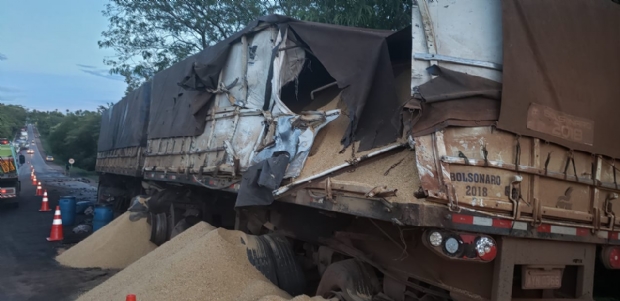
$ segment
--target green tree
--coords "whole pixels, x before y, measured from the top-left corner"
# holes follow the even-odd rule
[[[104,60],[105,64],[111,67],[111,73],[124,76],[128,85],[127,92],[135,89],[145,80],[150,78],[157,72],[228,37],[256,18],[266,14],[279,13],[299,19],[326,23],[370,28],[398,30],[410,25],[412,0],[131,0],[111,0],[103,12],[109,23],[107,30],[103,32],[98,47],[114,49],[115,56]]]
[[[105,64],[112,67],[111,72],[124,76],[128,85],[127,91],[131,91],[155,73],[186,57],[230,36],[256,17],[266,14],[270,6],[267,0],[179,0],[175,1],[161,0],[112,0],[106,5],[103,15],[108,18],[109,24],[108,29],[102,33],[102,38],[99,42],[99,47],[112,49],[117,53],[115,57],[104,60]]]
[[[110,107],[112,102],[104,106],[100,106],[96,111],[78,110],[74,112],[67,111],[64,115],[57,110],[44,112],[34,110],[28,113],[30,121],[37,124],[37,128],[42,137],[46,142],[47,152],[54,155],[60,162],[66,162],[70,157],[76,160],[75,166],[91,171],[95,169],[97,150],[97,146],[102,112]]]
[[[411,24],[411,18],[412,0],[278,0],[278,8],[283,14],[303,20],[324,23],[348,26],[378,29],[393,30],[399,30]]]
[[[57,125],[64,119],[65,115],[57,111],[47,111],[49,112],[33,110],[28,116],[32,123],[36,123],[40,135],[45,136],[49,135],[50,129]]]
[[[87,170],[94,170],[96,161],[97,146],[100,127],[101,115],[99,112],[85,111],[80,110],[72,113],[68,113],[61,122],[51,128],[49,134],[46,138],[53,154],[65,163],[70,157],[76,160],[76,166]]]
[[[7,105],[0,103],[0,138],[7,138],[12,140],[17,133],[19,129],[25,126],[27,111],[24,107],[16,105]]]

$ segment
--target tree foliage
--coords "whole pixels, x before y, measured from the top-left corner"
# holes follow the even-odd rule
[[[278,0],[278,7],[279,11],[286,15],[302,20],[324,23],[367,28],[393,30],[399,30],[411,24],[411,16],[412,0]]]
[[[184,0],[180,1],[158,0],[112,0],[106,6],[103,15],[108,18],[109,26],[102,34],[99,46],[103,48],[112,48],[117,56],[105,60],[104,63],[112,67],[111,72],[125,76],[129,92],[137,87],[141,82],[149,78],[156,72],[164,69],[172,64],[217,42],[226,38],[260,15],[266,14],[269,6],[268,1],[258,0]]]
[[[7,105],[0,103],[0,138],[8,138],[12,141],[17,132],[20,128],[24,127],[26,120],[27,112],[25,108],[21,106],[15,105]]]
[[[131,91],[159,71],[230,36],[253,20],[263,15],[277,13],[303,20],[358,27],[398,30],[410,25],[411,0],[111,0],[102,13],[109,21],[107,30],[103,32],[98,47],[114,49],[115,56],[105,59],[104,63],[112,68],[110,72],[124,76],[128,85],[127,91]]]
[[[63,114],[57,111],[44,112],[40,111],[31,111],[30,116],[31,122],[36,122],[37,128],[42,137],[47,141],[46,146],[50,148],[45,150],[50,154],[54,155],[56,159],[62,162],[66,162],[70,158],[74,158],[76,162],[75,166],[91,171],[95,169],[97,150],[97,146],[101,121],[101,114],[107,108],[101,105],[97,111],[86,111],[80,110]]]

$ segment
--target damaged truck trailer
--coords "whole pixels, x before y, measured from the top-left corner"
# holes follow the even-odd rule
[[[411,26],[397,32],[344,27],[299,21],[281,16],[264,16],[229,38],[162,71],[103,114],[96,169],[101,173],[99,199],[125,210],[136,196],[143,200],[152,229],[151,241],[161,244],[202,219],[216,226],[240,229],[258,240],[247,257],[264,275],[292,295],[301,293],[335,296],[343,300],[493,300],[540,299],[592,300],[596,263],[610,270],[620,268],[620,222],[615,217],[619,200],[615,163],[620,156],[620,141],[613,129],[620,128],[615,114],[619,92],[618,54],[619,6],[610,1],[558,1],[495,0],[453,1],[448,5],[429,0],[414,1]]]

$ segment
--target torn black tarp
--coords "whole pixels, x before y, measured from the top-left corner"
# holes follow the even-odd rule
[[[400,135],[400,120],[398,114],[401,104],[397,98],[388,40],[396,32],[363,29],[308,22],[295,21],[288,24],[296,35],[312,52],[325,67],[330,75],[337,81],[339,88],[343,89],[341,99],[346,105],[350,123],[342,139],[342,143],[345,147],[351,144],[354,139],[360,141],[359,151],[363,151],[385,145],[396,140]],[[410,33],[406,39],[397,39],[389,40],[394,48],[404,47],[411,49]]]
[[[274,200],[273,191],[278,189],[283,178],[290,159],[289,152],[278,152],[271,157],[252,166],[243,174],[242,179],[236,201],[235,207],[258,206],[263,206],[270,205]]]
[[[618,132],[620,120],[617,116],[620,108],[620,5],[611,1],[595,0],[548,0],[544,1],[512,0],[502,2],[503,54],[504,59],[502,104],[498,128],[522,135],[532,136],[576,150],[620,158],[620,136]]]
[[[417,115],[412,118],[411,132],[413,136],[426,135],[449,126],[482,126],[495,124],[499,116],[502,83],[433,65],[427,69],[435,78],[417,87],[416,99],[412,99],[404,108],[413,111]]]
[[[350,124],[342,139],[343,145],[348,146],[353,140],[360,141],[359,151],[367,150],[393,142],[400,136],[401,128],[399,110],[402,105],[396,95],[393,72],[391,63],[393,59],[402,59],[400,49],[411,49],[410,28],[405,29],[397,34],[392,31],[364,29],[301,21],[278,15],[269,15],[250,23],[246,28],[223,41],[157,74],[154,79],[154,94],[149,133],[149,138],[158,138],[200,135],[204,130],[208,106],[213,97],[212,91],[217,89],[219,75],[225,63],[232,44],[238,41],[243,35],[270,25],[288,29],[290,39],[312,53],[325,67],[343,91],[342,98],[347,107]],[[176,81],[180,81],[179,85],[183,90],[173,86]]]
[[[143,85],[129,93],[111,108],[105,111],[102,116],[98,146],[98,152],[130,147],[146,145],[146,128],[148,125],[149,112],[151,96],[151,82],[147,81]]]

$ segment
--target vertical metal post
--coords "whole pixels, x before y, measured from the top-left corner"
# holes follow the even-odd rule
[[[512,244],[511,240],[502,239],[498,242],[499,246],[498,255],[494,262],[494,282],[492,286],[491,300],[511,300],[512,296],[513,276],[515,257],[514,253],[516,249]]]
[[[584,255],[583,266],[578,267],[576,287],[576,297],[580,299],[591,299],[593,295],[594,271],[595,262],[596,258],[596,248],[594,246],[585,249]]]

